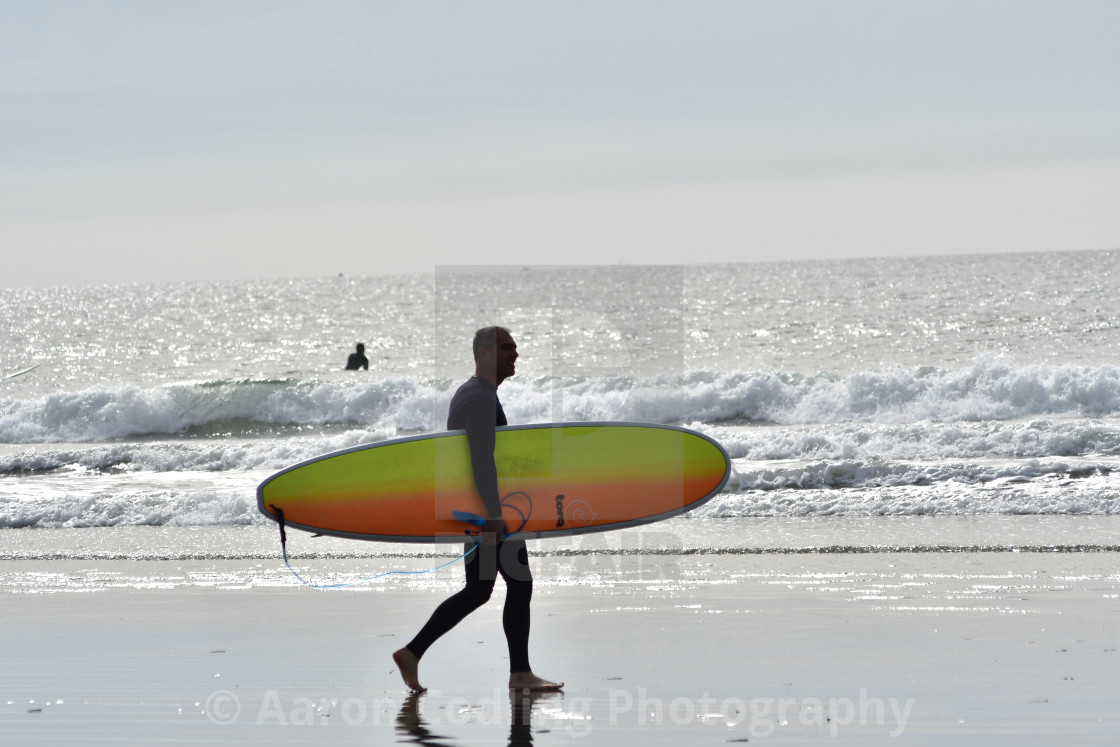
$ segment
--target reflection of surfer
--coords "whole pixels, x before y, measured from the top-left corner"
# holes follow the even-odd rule
[[[361,369],[368,370],[368,359],[364,354],[365,347],[363,343],[357,343],[356,348],[356,352],[349,355],[345,370],[357,370]]]
[[[446,737],[437,734],[432,731],[422,716],[419,705],[422,692],[414,691],[406,697],[396,718],[396,730],[399,735],[407,737],[407,741],[422,745],[431,745],[441,747],[447,747]]]
[[[404,699],[396,719],[396,731],[405,741],[422,745],[437,745],[441,747],[447,747],[449,738],[435,733],[428,724],[420,708],[420,701],[425,695],[420,691],[413,691]],[[556,691],[548,692],[535,691],[525,694],[510,690],[511,723],[508,743],[509,747],[529,747],[533,744],[532,721],[534,706],[540,701],[561,697]]]
[[[497,387],[516,372],[517,346],[508,330],[501,327],[488,327],[477,331],[473,344],[476,374],[459,388],[451,401],[447,426],[449,430],[466,429],[475,484],[488,514],[486,525],[478,540],[468,544],[467,550],[478,544],[465,560],[466,587],[440,604],[422,629],[408,645],[392,654],[406,685],[413,690],[424,690],[418,680],[418,662],[432,644],[490,598],[498,573],[503,577],[507,591],[503,614],[503,628],[507,639],[510,663],[509,687],[532,691],[559,690],[563,685],[544,680],[531,672],[528,654],[532,581],[524,539],[500,539],[508,530],[502,517],[494,453],[497,426],[508,424],[497,394]]]
[[[509,747],[528,747],[533,744],[532,727],[532,718],[534,705],[539,701],[562,697],[555,691],[531,691],[527,694],[511,690],[510,694],[511,704],[511,720],[509,740]]]

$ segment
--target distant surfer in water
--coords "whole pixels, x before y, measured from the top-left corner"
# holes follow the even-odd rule
[[[365,347],[363,343],[357,343],[356,348],[356,352],[349,355],[345,370],[357,370],[361,369],[368,370],[368,359],[364,354]]]
[[[425,625],[410,643],[392,654],[407,687],[415,691],[424,691],[418,680],[418,663],[431,645],[489,599],[499,573],[506,584],[507,591],[503,615],[503,626],[508,645],[510,665],[509,688],[531,691],[557,691],[564,684],[551,682],[534,675],[529,664],[528,645],[530,626],[530,604],[533,586],[524,539],[501,539],[509,531],[502,517],[494,455],[496,427],[507,425],[507,420],[497,394],[497,387],[516,372],[517,346],[509,331],[502,327],[486,327],[476,332],[473,343],[475,374],[457,390],[450,404],[447,426],[448,430],[466,429],[475,484],[487,512],[487,523],[477,540],[477,549],[465,559],[466,587],[440,604]]]

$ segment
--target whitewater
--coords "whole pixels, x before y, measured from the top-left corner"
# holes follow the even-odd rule
[[[255,488],[270,472],[323,453],[405,435],[442,430],[451,393],[471,371],[469,337],[475,327],[499,322],[512,328],[522,353],[518,375],[499,392],[510,422],[633,421],[678,424],[709,434],[726,447],[735,470],[723,494],[669,527],[691,547],[746,548],[759,543],[757,522],[773,519],[842,521],[847,536],[921,517],[1070,517],[1105,546],[1120,510],[1120,306],[1114,291],[1118,252],[1099,251],[1026,255],[772,263],[715,266],[438,268],[428,275],[3,290],[0,375],[40,367],[0,383],[0,557],[143,551],[137,532],[212,529],[205,539],[161,536],[159,556],[187,543],[195,554],[231,553],[229,530],[272,528],[255,510]],[[364,342],[371,364],[368,373],[340,370],[356,342]],[[325,554],[368,553],[369,543],[333,544]],[[262,539],[237,539],[264,554]],[[857,547],[849,542],[829,529],[830,542]]]

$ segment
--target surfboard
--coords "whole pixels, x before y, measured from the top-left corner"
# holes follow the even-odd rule
[[[6,375],[5,378],[9,379],[17,377],[33,371],[38,368],[42,364],[36,364],[25,369]]]
[[[525,539],[561,536],[626,528],[670,518],[702,505],[722,489],[730,475],[730,461],[723,447],[708,436],[680,427],[639,423],[562,423],[499,427],[496,433],[495,460],[505,520],[511,532]],[[306,531],[356,539],[397,542],[464,541],[464,535],[476,533],[485,510],[475,488],[465,430],[389,440],[323,455],[279,471],[261,483],[256,493],[260,512],[277,522]]]

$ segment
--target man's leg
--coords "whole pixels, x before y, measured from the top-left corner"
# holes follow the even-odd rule
[[[531,671],[528,652],[528,646],[531,618],[530,606],[533,588],[532,576],[528,563],[527,549],[524,540],[508,540],[499,545],[499,560],[498,569],[507,586],[507,592],[503,612],[503,626],[508,645],[511,673]]]
[[[464,588],[440,604],[427,622],[408,645],[394,653],[393,657],[407,686],[414,690],[424,690],[418,681],[417,670],[419,661],[434,642],[452,629],[467,616],[488,601],[494,588],[497,547],[481,544],[465,558],[465,570],[466,584]],[[469,543],[464,549],[471,548]]]
[[[503,614],[503,627],[507,640],[510,662],[510,687],[530,691],[560,690],[564,684],[547,681],[533,674],[529,663],[528,646],[531,616],[530,612],[533,584],[525,542],[521,540],[508,540],[499,546],[499,558],[498,569],[508,589]]]

